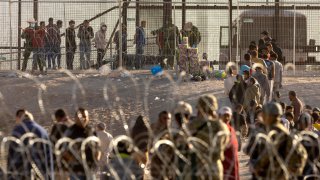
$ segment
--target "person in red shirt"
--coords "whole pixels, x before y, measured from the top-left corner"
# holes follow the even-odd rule
[[[45,64],[44,60],[45,56],[44,47],[45,27],[45,22],[40,22],[40,27],[38,27],[35,29],[26,29],[25,32],[26,33],[30,36],[32,40],[33,58],[32,72],[34,72],[37,68],[38,65],[40,70],[42,74],[43,72],[43,68]]]
[[[225,158],[223,162],[224,174],[224,180],[239,180],[239,170],[238,151],[238,144],[235,129],[231,126],[230,122],[232,118],[232,112],[231,108],[227,107],[223,107],[219,110],[219,114],[220,120],[221,120],[225,123],[230,131],[230,140],[229,144],[224,152],[224,154]]]

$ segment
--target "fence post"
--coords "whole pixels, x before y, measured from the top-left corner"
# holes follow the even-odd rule
[[[240,37],[240,32],[241,34],[240,29],[239,23],[240,25],[239,21],[240,23],[240,17],[239,19],[240,15],[239,4],[239,0],[237,0],[237,21],[236,19],[237,23],[237,27],[236,31],[237,37],[236,52],[236,57],[237,55],[236,59],[237,63],[240,63],[240,52],[239,47]]]
[[[293,37],[294,35],[293,40],[293,63],[294,67],[293,69],[294,73],[294,77],[296,73],[296,5],[294,5],[294,24],[293,22],[294,26],[294,28]]]
[[[229,61],[231,61],[232,57],[232,0],[229,0],[229,6],[228,4],[229,10]]]
[[[12,4],[11,0],[9,2],[9,17],[10,15],[9,20],[10,26],[9,24],[10,28],[10,70],[12,70],[13,54],[12,48],[13,44],[12,33]]]
[[[183,28],[186,22],[186,0],[182,0],[182,26],[181,27]]]
[[[122,9],[121,11],[122,7],[122,0],[119,0],[119,23],[118,25],[119,31],[118,35],[119,33],[119,69],[122,69],[122,55],[123,51],[122,53],[123,50],[122,45],[123,47],[122,36]]]
[[[21,68],[21,0],[19,0],[18,5],[18,59],[17,70],[20,70]]]
[[[176,71],[177,73],[177,61],[176,57],[177,53],[177,43],[176,45],[177,41],[176,42],[177,38],[178,33],[177,35],[176,33],[176,30],[174,29],[174,50],[175,48],[174,53],[174,62],[173,67]],[[174,3],[173,7],[174,5],[173,10],[174,10],[173,17],[174,21],[173,25],[174,23],[174,28],[176,27],[176,7]]]

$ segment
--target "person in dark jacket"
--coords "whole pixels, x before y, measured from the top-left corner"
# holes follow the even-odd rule
[[[69,22],[69,26],[66,30],[66,59],[67,69],[69,70],[73,70],[73,67],[74,55],[77,48],[76,41],[75,26],[75,22],[74,20],[70,20]]]
[[[89,24],[89,22],[88,20],[84,20],[83,24],[80,27],[77,36],[80,40],[80,68],[81,70],[85,70],[89,68],[90,63],[91,49],[91,39],[94,38],[94,34],[93,29]],[[86,60],[85,58],[86,55]]]
[[[230,101],[233,105],[240,104],[242,105],[244,101],[244,97],[245,91],[247,86],[241,75],[237,75],[236,77],[236,81],[234,85],[230,91],[229,93],[229,97]]]
[[[90,141],[90,143],[86,144],[85,151],[84,150],[86,159],[82,159],[81,147],[83,144],[84,140],[90,137],[97,137],[96,133],[93,127],[89,126],[89,115],[88,111],[82,108],[79,108],[75,116],[75,124],[73,125],[66,131],[65,136],[73,140],[82,139],[80,142],[76,142],[73,146],[73,150],[67,150],[63,152],[63,161],[69,165],[68,171],[71,172],[70,177],[71,180],[78,179],[95,179],[95,172],[97,169],[101,154],[100,147],[95,141]],[[86,168],[84,162],[85,162],[89,169]]]
[[[28,34],[27,32],[33,31],[35,28],[36,21],[33,19],[26,21],[30,24],[29,25],[26,29],[23,29],[21,36],[22,39],[25,39],[24,48],[25,48],[23,54],[24,59],[23,60],[22,69],[20,70],[25,71],[26,71],[27,66],[29,58],[33,50],[32,35],[33,34]]]
[[[23,109],[17,111],[16,116],[16,122],[17,124],[14,128],[11,135],[16,138],[22,140],[21,144],[17,144],[16,142],[10,142],[9,145],[7,160],[7,180],[15,180],[19,179],[23,180],[30,179],[31,175],[35,176],[35,179],[43,179],[48,180],[53,179],[53,163],[52,148],[49,142],[49,138],[46,130],[34,121],[32,114],[25,110]],[[43,142],[35,142],[36,139],[43,140]],[[32,133],[32,137],[31,134],[27,135],[27,133]]]

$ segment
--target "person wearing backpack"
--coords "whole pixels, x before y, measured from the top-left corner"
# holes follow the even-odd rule
[[[257,136],[256,141],[264,142],[256,146],[252,146],[253,150],[252,149],[248,152],[252,152],[256,149],[260,150],[258,151],[259,157],[254,161],[250,161],[250,165],[252,169],[254,176],[258,179],[294,179],[302,175],[307,159],[308,155],[306,150],[303,146],[301,142],[296,139],[296,136],[290,136],[289,132],[281,123],[282,107],[277,103],[269,103],[263,106],[262,114],[263,122],[266,127],[267,142],[264,138],[260,138],[259,133]]]

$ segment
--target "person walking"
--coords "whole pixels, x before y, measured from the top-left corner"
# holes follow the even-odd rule
[[[238,104],[239,104],[243,105],[245,92],[246,90],[247,85],[243,79],[244,78],[240,75],[237,75],[236,78],[237,80],[230,91],[229,96],[230,101],[234,106]]]
[[[146,21],[141,21],[141,23],[140,27],[137,28],[136,31],[134,38],[134,42],[136,45],[136,63],[140,64],[139,65],[139,69],[141,67],[142,59],[144,52],[144,48],[146,44],[146,35],[145,31],[146,25]]]
[[[256,72],[251,76],[253,77],[257,80],[260,86],[260,90],[261,94],[259,104],[264,104],[264,103],[269,101],[270,95],[270,87],[269,82],[267,77],[262,71],[261,67],[257,66],[259,67],[256,67]]]
[[[75,25],[75,21],[74,20],[70,20],[69,22],[69,26],[66,30],[66,37],[65,41],[66,45],[66,59],[67,69],[69,70],[73,70],[74,55],[77,48],[76,41]]]
[[[234,129],[231,125],[230,123],[232,118],[232,112],[231,108],[227,107],[222,107],[219,111],[219,116],[222,121],[226,124],[230,132],[230,141],[228,145],[224,152],[224,156],[225,158],[223,162],[224,174],[224,179],[233,180],[239,180],[239,170],[238,151],[238,145],[236,133]]]
[[[90,25],[89,21],[88,20],[84,20],[83,24],[80,27],[78,31],[77,37],[80,39],[80,45],[79,43],[80,49],[80,69],[83,70],[89,69],[90,65],[91,47],[91,39],[94,38],[94,34],[93,29]]]
[[[297,96],[296,92],[294,91],[289,91],[289,99],[291,102],[292,108],[293,106],[294,122],[296,123],[303,111],[303,106],[302,102]]]
[[[21,109],[16,112],[16,125],[10,135],[16,138],[22,140],[21,144],[17,144],[16,142],[10,142],[8,151],[7,160],[7,180],[26,179],[31,179],[32,175],[36,179],[43,179],[47,180],[54,179],[54,174],[52,148],[49,142],[49,137],[45,129],[35,122],[32,114],[24,109]],[[38,142],[33,141],[37,139],[42,140]],[[33,135],[27,135],[28,133]],[[24,137],[24,139],[20,138]]]
[[[23,29],[21,36],[22,39],[25,39],[24,48],[23,57],[24,57],[22,65],[22,71],[26,71],[29,58],[33,50],[33,45],[32,41],[33,39],[33,35],[26,32],[30,32],[35,30],[36,21],[33,19],[31,19],[27,21],[29,25],[26,29]]]
[[[96,32],[95,37],[93,41],[95,44],[96,49],[97,47],[97,69],[98,69],[102,66],[102,62],[105,54],[105,51],[107,43],[106,39],[107,25],[105,23],[101,23],[100,28],[100,30]]]

